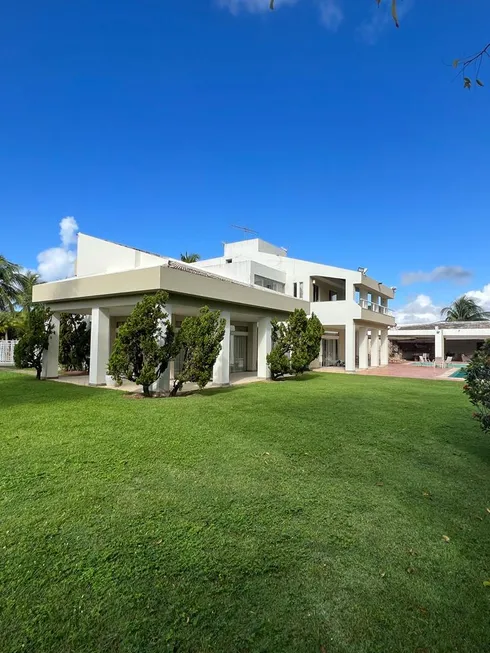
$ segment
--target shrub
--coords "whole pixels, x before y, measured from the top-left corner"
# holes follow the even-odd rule
[[[60,343],[59,362],[65,369],[70,371],[77,370],[87,370],[89,367],[90,351],[90,328],[85,318],[81,316],[66,313],[62,313],[60,320]]]
[[[114,343],[108,366],[108,372],[118,383],[122,383],[122,377],[141,385],[145,396],[150,396],[150,386],[158,380],[161,375],[167,368],[170,360],[175,354],[174,333],[165,310],[165,304],[168,299],[167,293],[160,291],[154,295],[146,295],[134,308],[131,314],[119,330]]]
[[[185,382],[195,382],[201,390],[212,380],[213,368],[221,349],[221,344],[225,331],[226,321],[220,317],[220,311],[211,311],[206,305],[200,311],[197,316],[186,317],[183,321],[176,339],[176,351],[183,354],[181,371],[176,375],[171,394],[176,395]]]
[[[36,371],[36,377],[39,381],[41,377],[43,352],[48,349],[50,335],[55,331],[51,320],[52,314],[50,309],[40,304],[36,304],[26,313],[24,332],[14,349],[14,361],[17,368],[34,368]]]
[[[481,348],[476,351],[466,369],[466,383],[464,386],[464,391],[476,409],[473,415],[480,423],[481,428],[485,432],[490,432],[490,340],[487,340]]]
[[[280,323],[276,321],[272,321],[272,340],[273,344],[271,352],[267,357],[267,362],[271,371],[272,378],[276,379],[288,373],[300,374],[309,369],[309,364],[318,357],[323,329],[321,322],[314,313],[309,319],[303,309],[296,309],[288,318],[286,322]]]

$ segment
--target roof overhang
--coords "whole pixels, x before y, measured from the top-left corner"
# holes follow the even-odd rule
[[[160,266],[155,266],[112,273],[73,278],[60,281],[35,285],[33,295],[33,301],[47,304],[55,308],[56,303],[63,304],[97,299],[123,297],[130,295],[139,295],[164,290],[171,294],[182,295],[211,301],[270,310],[274,313],[290,313],[297,308],[303,308],[307,314],[309,310],[309,302],[266,289],[262,289],[214,275],[201,273],[182,265],[174,266],[168,264]]]

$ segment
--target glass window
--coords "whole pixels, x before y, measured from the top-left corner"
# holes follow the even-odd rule
[[[338,295],[336,291],[330,290],[329,293],[329,300],[332,301],[337,301],[338,299]]]
[[[254,284],[259,286],[283,293],[285,292],[285,284],[259,275],[254,275]]]
[[[318,302],[319,300],[319,286],[315,284],[313,286],[313,302]]]
[[[299,298],[303,299],[303,282],[299,282]]]
[[[297,283],[295,281],[293,284],[293,296],[296,297],[298,296],[297,291],[298,291],[297,287]]]

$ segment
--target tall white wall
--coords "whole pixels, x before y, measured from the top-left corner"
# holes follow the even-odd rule
[[[78,234],[76,269],[77,276],[87,276],[152,266],[165,263],[168,259],[135,249],[83,234]]]

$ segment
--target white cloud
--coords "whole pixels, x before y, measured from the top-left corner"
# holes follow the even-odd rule
[[[60,236],[62,244],[64,248],[68,248],[72,244],[76,243],[78,229],[78,225],[74,217],[68,216],[63,218],[60,222]]]
[[[270,10],[270,0],[217,0],[218,5],[223,8],[227,8],[233,14],[237,14],[243,11],[254,13],[264,12]],[[295,4],[300,0],[275,0],[275,8],[277,9],[282,6]]]
[[[395,319],[397,324],[404,324],[427,323],[441,320],[441,307],[434,304],[430,296],[419,294],[416,298],[395,311]]]
[[[467,292],[466,295],[476,300],[482,307],[486,311],[490,311],[490,283],[484,286],[482,290],[475,290]]]
[[[41,252],[37,256],[38,265],[37,271],[43,281],[53,281],[69,277],[74,275],[74,266],[76,258],[76,253],[69,247],[76,243],[76,237],[78,230],[78,226],[76,220],[71,216],[66,216],[59,222],[61,246],[49,248]]]
[[[38,263],[37,271],[40,275],[43,281],[53,281],[68,277],[73,276],[74,272],[75,253],[61,247],[55,247],[40,252],[37,257]]]
[[[358,32],[362,40],[369,45],[374,45],[387,27],[395,26],[393,20],[391,13],[391,0],[382,0],[379,6],[373,2],[370,11],[370,17],[363,22],[358,28]],[[397,3],[397,11],[399,22],[411,10],[414,4],[414,0],[404,0],[406,1]]]
[[[325,27],[331,31],[337,31],[343,19],[343,12],[340,5],[337,0],[323,0],[319,3],[320,15],[320,21]]]
[[[401,278],[404,285],[408,285],[420,282],[428,282],[449,281],[457,283],[466,283],[472,276],[471,271],[465,269],[460,266],[439,266],[428,272],[419,271],[403,273]]]

